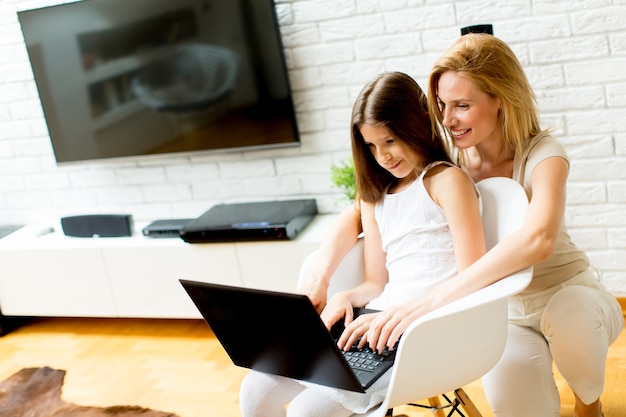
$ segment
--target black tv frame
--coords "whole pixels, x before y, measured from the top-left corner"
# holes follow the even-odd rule
[[[84,0],[18,12],[52,144],[57,163],[168,154],[193,153],[200,151],[231,152],[299,146],[300,139],[285,56],[274,1],[268,0]],[[198,91],[214,92],[219,86],[223,91],[222,97],[197,99]],[[177,79],[177,84],[169,84],[161,79],[172,72],[183,75],[169,76],[168,80]],[[173,95],[171,85],[176,85],[178,96],[191,97],[187,102]],[[200,78],[201,69],[206,70],[206,76]],[[234,79],[229,88],[225,80]],[[169,100],[174,104],[157,105]],[[190,72],[183,67],[194,65]],[[182,95],[180,86],[187,86]]]

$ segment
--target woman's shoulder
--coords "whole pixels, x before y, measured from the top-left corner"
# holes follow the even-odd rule
[[[526,155],[535,155],[560,156],[567,157],[564,145],[555,137],[546,133],[542,133],[531,139],[529,145],[526,150]]]
[[[553,157],[559,157],[565,159],[569,164],[569,159],[564,146],[558,139],[550,135],[540,135],[533,139],[529,148],[523,157],[522,162],[526,166],[526,170],[530,173],[534,167],[544,160]]]
[[[551,135],[545,132],[536,136],[530,140],[529,145],[522,153],[515,156],[512,177],[523,185],[529,194],[530,192],[530,178],[533,171],[536,166],[543,161],[549,158],[556,157],[563,158],[569,165],[569,160],[564,145],[558,139]]]

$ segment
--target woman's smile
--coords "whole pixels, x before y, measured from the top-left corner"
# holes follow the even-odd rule
[[[460,138],[466,134],[467,133],[471,131],[471,129],[467,129],[463,130],[451,130],[451,132],[453,136],[455,139]]]

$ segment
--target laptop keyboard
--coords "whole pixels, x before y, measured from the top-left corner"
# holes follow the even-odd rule
[[[354,347],[349,351],[342,352],[345,358],[353,369],[358,370],[373,372],[378,368],[389,355],[389,352],[385,349],[380,355],[368,347],[359,349],[360,348]]]

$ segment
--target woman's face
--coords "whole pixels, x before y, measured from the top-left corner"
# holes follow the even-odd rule
[[[365,143],[380,166],[387,170],[398,179],[402,179],[406,178],[412,181],[415,177],[415,170],[421,164],[421,159],[413,150],[397,139],[387,127],[383,126],[374,126],[365,124],[359,128]]]
[[[453,71],[447,71],[440,76],[437,89],[437,99],[443,118],[443,125],[451,131],[455,146],[461,149],[466,149],[480,144],[486,141],[500,141],[503,134],[498,122],[498,115],[500,108],[500,100],[492,97],[479,89],[474,82]]]

